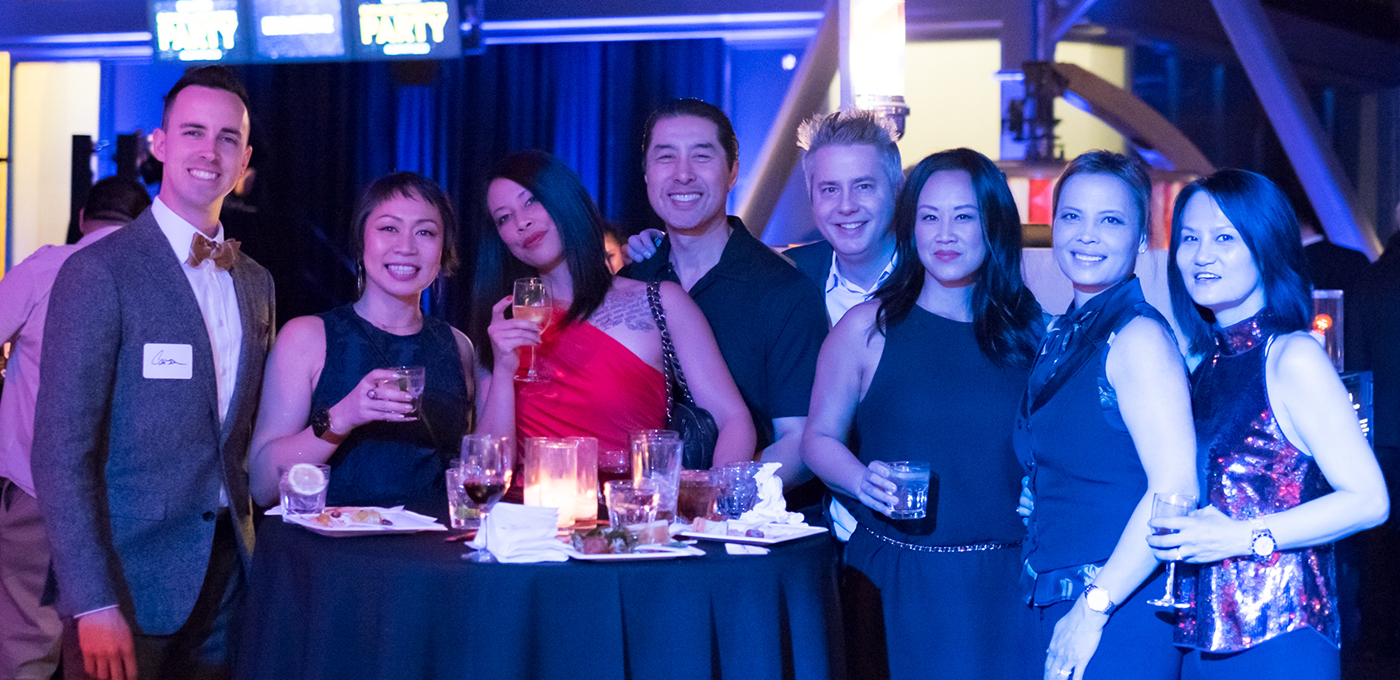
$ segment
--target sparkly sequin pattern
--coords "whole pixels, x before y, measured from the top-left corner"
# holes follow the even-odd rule
[[[1205,359],[1192,376],[1193,407],[1198,441],[1198,466],[1209,503],[1231,518],[1250,519],[1284,511],[1331,492],[1316,463],[1285,438],[1269,402],[1265,385],[1265,355],[1273,338],[1267,318],[1254,317],[1220,331],[1216,352]],[[1276,552],[1268,558],[1236,557],[1200,567],[1194,575],[1183,579],[1182,587],[1194,604],[1180,615],[1176,632],[1176,643],[1212,652],[1237,652],[1293,630],[1312,627],[1335,646],[1340,645],[1332,544],[1323,545]]]

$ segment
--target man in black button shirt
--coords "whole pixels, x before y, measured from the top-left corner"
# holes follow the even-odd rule
[[[726,215],[726,199],[738,176],[738,143],[730,121],[719,108],[692,98],[670,101],[651,114],[644,138],[644,170],[650,204],[666,226],[666,234],[653,258],[630,265],[620,275],[642,280],[671,280],[687,290],[708,319],[725,360],[754,419],[763,460],[784,463],[779,473],[788,489],[812,476],[802,464],[798,448],[808,409],[818,352],[827,331],[826,311],[819,288],[784,259],[755,238],[738,218]],[[729,461],[715,460],[717,466]]]

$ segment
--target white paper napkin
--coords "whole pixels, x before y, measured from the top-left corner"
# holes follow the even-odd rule
[[[726,550],[728,554],[735,555],[765,555],[771,552],[769,548],[764,547],[734,543],[726,543]]]
[[[560,562],[568,560],[568,554],[563,543],[556,539],[558,510],[552,507],[528,506],[499,502],[492,510],[484,523],[485,527],[467,546],[480,550],[484,546],[502,563]],[[487,542],[483,545],[481,533],[486,533]]]
[[[788,512],[783,492],[783,482],[775,473],[783,464],[778,462],[762,463],[762,468],[755,476],[758,492],[758,500],[753,509],[743,514],[739,520],[748,523],[767,523],[800,525],[804,524],[801,513]]]

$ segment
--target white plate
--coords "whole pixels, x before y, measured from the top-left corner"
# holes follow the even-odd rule
[[[447,527],[441,524],[434,518],[398,508],[384,508],[365,506],[359,506],[368,509],[377,510],[383,518],[391,521],[392,525],[351,524],[340,527],[327,527],[314,522],[314,516],[296,515],[283,516],[284,521],[302,526],[316,533],[327,536],[338,537],[412,533],[427,531],[446,531]]]
[[[704,533],[692,531],[683,531],[676,535],[691,538],[765,546],[778,544],[827,532],[827,527],[800,525],[769,524],[761,527],[765,534],[763,538],[738,535]]]
[[[649,548],[644,548],[632,553],[604,554],[583,554],[570,546],[566,546],[566,551],[571,558],[584,561],[619,561],[642,560],[662,560],[690,556],[702,556],[706,554],[704,550],[690,546],[682,548],[675,548],[667,546],[660,546]]]

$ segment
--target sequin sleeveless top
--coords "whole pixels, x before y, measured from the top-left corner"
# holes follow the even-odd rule
[[[1315,460],[1286,440],[1268,398],[1265,377],[1267,351],[1276,335],[1268,318],[1257,316],[1219,331],[1216,351],[1205,358],[1192,375],[1193,408],[1198,444],[1198,467],[1208,502],[1232,519],[1252,519],[1287,510],[1331,492]],[[1329,544],[1278,552],[1265,560],[1243,555],[1203,566],[1182,586],[1194,595],[1194,604],[1178,618],[1175,643],[1212,652],[1237,652],[1296,629],[1313,628],[1333,645],[1339,647],[1339,621],[1335,588],[1333,545]]]

